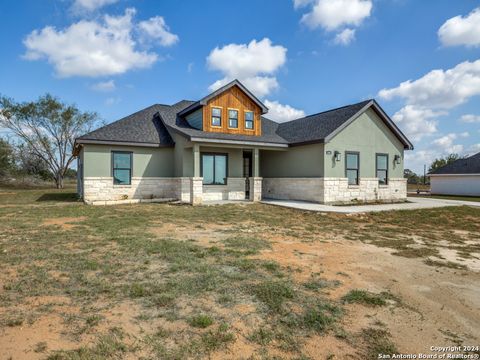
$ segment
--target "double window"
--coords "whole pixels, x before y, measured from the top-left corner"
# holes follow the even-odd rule
[[[132,169],[132,152],[114,151],[112,153],[112,173],[114,185],[131,185]]]
[[[254,113],[251,111],[246,111],[244,112],[245,120],[245,128],[248,129],[254,129]]]
[[[221,125],[222,108],[218,108],[212,107],[211,112],[211,125],[214,126],[220,127]]]
[[[228,111],[229,117],[229,121],[228,126],[231,128],[238,128],[238,110],[230,109]]]
[[[224,185],[227,183],[228,163],[226,154],[216,154],[202,154],[201,169],[201,175],[203,178],[203,185]]]
[[[358,185],[359,183],[359,153],[357,152],[346,152],[346,176],[348,179],[348,184],[351,185]]]
[[[376,154],[376,177],[378,178],[380,186],[381,185],[387,185],[388,183],[388,154]]]

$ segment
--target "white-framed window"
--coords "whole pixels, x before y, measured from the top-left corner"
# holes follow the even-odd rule
[[[254,115],[253,111],[245,111],[244,115],[245,117],[245,128],[248,129],[254,129]]]
[[[211,125],[214,126],[220,127],[221,126],[222,108],[212,107],[211,112]]]
[[[228,125],[231,128],[238,128],[238,110],[234,109],[229,109],[228,112],[228,117],[229,115],[228,122],[229,120]]]

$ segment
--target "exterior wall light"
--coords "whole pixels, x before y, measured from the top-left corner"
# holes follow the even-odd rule
[[[339,151],[335,151],[334,153],[334,157],[335,161],[339,162],[340,160],[341,162],[341,153]]]
[[[394,158],[394,162],[395,164],[399,164],[401,163],[401,159],[400,155],[395,155]]]

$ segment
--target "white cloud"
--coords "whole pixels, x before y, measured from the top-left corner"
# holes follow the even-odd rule
[[[435,111],[430,109],[412,105],[406,105],[394,114],[392,118],[400,127],[405,134],[411,141],[416,142],[427,136],[430,136],[437,132],[437,126],[438,122],[435,118],[446,114],[445,112]]]
[[[426,145],[426,149],[418,150],[411,152],[405,152],[405,168],[411,169],[419,174],[423,174],[423,165],[427,165],[427,172],[429,166],[435,159],[447,156],[452,153],[455,153],[463,156],[469,153],[474,153],[475,148],[480,148],[480,144],[478,144],[471,146],[466,150],[464,145],[457,143],[458,140],[470,136],[465,132],[463,133],[450,133],[435,139]]]
[[[437,148],[439,153],[443,155],[454,153],[461,154],[465,147],[461,144],[455,144],[454,142],[460,138],[468,137],[468,133],[459,133],[461,134],[454,133],[450,133],[432,141],[432,145]]]
[[[365,18],[370,16],[372,8],[372,0],[316,0],[310,13],[304,14],[301,21],[311,28],[321,27],[328,31],[333,31],[345,26],[359,26]],[[299,2],[303,4],[304,0]]]
[[[470,123],[480,123],[480,115],[468,114],[464,114],[466,115],[462,115],[460,119],[461,122]]]
[[[445,46],[454,46],[463,45],[471,47],[480,46],[480,8],[476,8],[471,13],[464,17],[460,15],[449,19],[442,25],[438,31],[439,41]]]
[[[476,95],[480,95],[480,59],[473,62],[466,61],[457,65],[453,68],[446,70],[439,69],[431,71],[422,77],[414,81],[410,80],[401,83],[398,87],[389,89],[384,89],[379,92],[379,96],[387,100],[397,97],[404,98],[408,104],[412,104],[426,106],[433,108],[442,108],[447,109],[452,108],[465,102],[471,97]]]
[[[278,83],[274,74],[286,61],[286,55],[287,49],[280,45],[272,45],[271,39],[265,38],[260,41],[253,40],[248,44],[229,44],[222,47],[217,47],[211,51],[207,58],[208,68],[219,71],[225,76],[208,87],[212,91],[224,85],[234,79],[238,79],[248,88],[259,97],[264,97],[278,87]]]
[[[269,110],[266,117],[274,121],[279,122],[285,122],[291,120],[297,119],[305,116],[305,112],[302,110],[294,108],[289,105],[285,105],[281,104],[277,101],[273,101],[265,100],[264,103]]]
[[[55,69],[57,75],[61,77],[82,76],[94,77],[121,74],[129,70],[149,67],[158,60],[158,55],[152,52],[138,50],[135,35],[136,27],[132,20],[136,10],[129,7],[122,16],[105,16],[99,21],[92,21],[82,20],[58,31],[55,27],[48,26],[40,30],[34,30],[23,40],[27,50],[24,57],[28,60],[35,60],[46,59]]]
[[[96,91],[107,92],[109,92],[115,90],[116,88],[114,80],[109,80],[107,81],[99,82],[92,85],[91,88]]]
[[[355,41],[355,34],[356,30],[347,28],[341,32],[336,35],[334,41],[336,44],[345,45],[345,46],[350,44],[354,39]]]
[[[179,41],[179,37],[175,34],[171,33],[169,28],[166,24],[164,18],[160,16],[156,16],[149,19],[150,20],[142,21],[138,24],[139,29],[150,39],[158,41],[160,45],[165,46],[171,46]]]
[[[470,155],[473,155],[479,152],[480,152],[480,143],[476,143],[478,144],[474,144],[469,147],[466,152],[467,153]]]
[[[299,8],[304,7],[314,2],[316,0],[293,0],[294,6],[295,9]]]
[[[193,71],[194,66],[194,62],[190,62],[189,64],[188,62],[187,68],[187,72],[190,73]]]
[[[118,0],[75,0],[73,5],[73,9],[76,11],[86,11],[90,12],[94,11],[99,8],[118,2]]]

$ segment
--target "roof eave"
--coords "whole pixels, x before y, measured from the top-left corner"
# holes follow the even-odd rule
[[[401,142],[404,146],[404,150],[413,150],[414,146],[395,124],[390,118],[383,110],[373,98],[363,107],[346,121],[332,132],[324,138],[324,142],[326,143],[330,141],[334,137],[349,125],[368,109],[368,108],[373,107],[377,113],[379,113],[387,125],[397,137]]]

